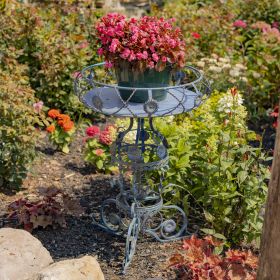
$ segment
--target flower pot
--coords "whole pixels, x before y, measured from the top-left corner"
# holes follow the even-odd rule
[[[172,68],[170,66],[165,68],[164,70],[160,72],[153,69],[148,69],[143,72],[133,70],[130,63],[125,62],[115,69],[116,76],[118,81],[118,86],[122,87],[139,88],[155,88],[166,87],[170,85],[171,76],[171,72]],[[130,89],[119,89],[119,92],[123,100],[126,101],[129,99],[129,102],[140,103],[144,103],[149,100],[148,90],[136,90],[131,98],[130,97],[134,91]],[[152,90],[152,98],[157,101],[161,101],[165,99],[167,95],[167,91],[163,89]]]

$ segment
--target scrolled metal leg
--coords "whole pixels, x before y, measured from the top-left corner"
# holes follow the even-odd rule
[[[134,212],[134,216],[129,226],[127,235],[126,240],[125,257],[123,265],[123,272],[125,275],[126,271],[126,270],[131,262],[135,252],[139,233],[140,232],[141,222],[140,217],[135,213]],[[133,213],[135,205],[134,203],[133,203],[131,207]]]
[[[93,220],[93,224],[97,225],[106,231],[112,234],[117,235],[122,235],[124,232],[128,227],[128,223],[127,221],[131,219],[128,217],[117,208],[116,199],[106,199],[102,204],[100,210],[100,222],[97,222],[94,218]]]

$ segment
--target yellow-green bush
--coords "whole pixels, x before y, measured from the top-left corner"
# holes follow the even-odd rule
[[[17,55],[17,61],[28,66],[29,68],[28,74],[32,88],[35,90],[35,95],[41,100],[50,108],[57,108],[76,117],[81,113],[90,113],[78,100],[73,91],[73,79],[75,72],[80,70],[84,67],[95,62],[97,58],[96,53],[95,29],[94,28],[95,22],[99,15],[97,11],[92,9],[89,1],[51,1],[26,4],[11,0],[7,5],[4,11],[2,12],[0,21],[4,27],[0,32],[0,48],[4,53],[9,48],[14,48]]]
[[[0,179],[1,187],[8,188],[19,188],[28,168],[28,164],[33,160],[35,153],[35,143],[37,134],[34,125],[36,121],[36,113],[32,106],[35,101],[34,92],[28,84],[28,78],[26,75],[26,67],[18,65],[14,60],[9,59],[10,68],[12,65],[16,66],[11,72],[0,70]],[[2,58],[6,63],[8,58]]]

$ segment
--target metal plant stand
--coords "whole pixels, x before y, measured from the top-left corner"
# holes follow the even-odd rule
[[[84,68],[79,74],[74,83],[75,92],[83,104],[93,110],[110,116],[130,118],[130,123],[127,129],[119,133],[112,147],[112,159],[119,166],[120,174],[119,178],[113,181],[113,185],[117,185],[120,190],[116,197],[105,200],[100,207],[100,214],[93,222],[103,229],[117,235],[124,235],[126,239],[125,257],[123,267],[124,274],[131,261],[135,251],[139,234],[147,234],[162,242],[178,239],[186,234],[187,226],[186,215],[182,209],[174,205],[164,206],[161,194],[164,188],[162,175],[159,182],[156,186],[147,175],[150,171],[159,170],[161,174],[168,168],[168,144],[165,138],[155,128],[153,124],[154,117],[175,115],[190,111],[200,105],[210,94],[210,85],[199,70],[189,66],[173,75],[173,83],[171,87],[155,88],[130,88],[118,86],[113,73],[108,70],[104,71],[104,62]],[[147,91],[148,99],[144,104],[128,102],[134,94],[139,91]],[[165,91],[167,95],[166,99],[158,102],[153,99],[153,93],[160,90]],[[132,172],[132,181],[130,186],[124,182],[124,173],[128,171]],[[120,91],[128,91],[130,95],[127,101],[122,99]],[[126,139],[131,134],[135,135],[133,142]],[[169,213],[166,219],[164,213]],[[135,119],[137,123],[136,128],[134,124]]]

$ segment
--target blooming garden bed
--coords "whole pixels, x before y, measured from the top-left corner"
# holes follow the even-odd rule
[[[126,279],[145,280],[149,278],[177,279],[173,270],[168,267],[170,262],[182,279],[234,279],[234,268],[240,268],[247,279],[256,279],[257,259],[251,252],[242,252],[229,249],[245,246],[258,252],[266,196],[276,130],[278,126],[279,72],[280,43],[279,4],[272,0],[224,1],[212,1],[180,0],[168,1],[160,8],[151,8],[151,15],[139,19],[127,19],[122,15],[110,14],[102,18],[104,11],[95,9],[89,1],[38,1],[27,4],[12,0],[0,7],[0,100],[0,146],[0,226],[22,227],[38,237],[56,260],[88,254],[97,255],[106,279]],[[178,82],[175,72],[187,63],[198,68],[209,78],[213,91],[209,99],[196,110],[175,117],[155,118],[154,126],[168,141],[169,169],[165,171],[165,187],[162,196],[166,204],[176,204],[182,208],[190,221],[188,229],[202,238],[163,244],[148,238],[139,240],[134,260],[125,276],[119,275],[124,255],[125,239],[108,235],[92,224],[92,215],[103,200],[117,194],[118,190],[110,186],[110,180],[119,175],[116,166],[112,166],[110,150],[118,132],[128,127],[128,119],[109,119],[86,108],[73,93],[73,82],[81,76],[80,69],[101,61],[101,55],[106,61],[106,72],[115,67],[118,86],[151,87],[155,79],[167,85]],[[152,171],[146,180],[161,182],[161,172]],[[130,144],[137,138],[136,127],[124,139]],[[171,65],[176,71],[168,71],[167,80],[160,80]],[[140,84],[126,84],[139,78],[143,79]],[[132,178],[129,170],[124,176],[128,183]],[[188,74],[180,71],[182,84]],[[96,71],[107,81],[106,73]],[[128,94],[121,94],[126,102]]]

